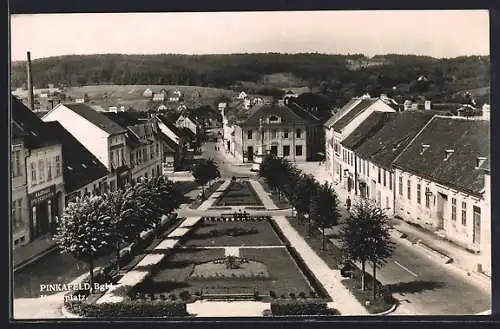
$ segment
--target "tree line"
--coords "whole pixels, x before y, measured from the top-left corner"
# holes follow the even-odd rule
[[[99,196],[87,196],[69,203],[58,221],[54,239],[63,253],[70,253],[76,258],[89,263],[90,284],[93,288],[94,261],[98,258],[116,251],[116,258],[117,270],[120,271],[120,251],[124,244],[136,243],[141,240],[140,235],[143,231],[153,229],[158,234],[161,221],[163,216],[170,216],[180,206],[184,197],[178,185],[171,181],[160,176],[157,178],[145,179],[133,185]]]
[[[105,84],[134,85],[134,84],[185,85],[225,88],[239,86],[242,81],[261,83],[264,76],[276,73],[290,73],[304,81],[311,87],[318,88],[335,102],[341,103],[354,96],[366,92],[376,95],[382,93],[400,93],[404,95],[415,93],[425,93],[429,96],[444,98],[451,92],[482,87],[489,85],[490,60],[489,56],[465,56],[449,59],[438,59],[426,56],[400,55],[378,55],[386,60],[387,64],[354,71],[348,69],[346,63],[347,59],[359,58],[359,55],[330,55],[311,53],[297,54],[264,53],[259,54],[205,55],[124,55],[118,54],[96,55],[75,55],[55,57],[34,60],[32,64],[33,78],[37,86],[43,87],[50,83],[74,86]],[[23,62],[17,62],[12,64],[11,81],[13,88],[25,85],[26,79],[26,70]],[[263,92],[274,96],[278,92],[273,86],[263,86]],[[427,77],[428,81],[418,83],[417,79],[421,76]]]
[[[326,237],[325,233],[326,229],[340,224],[341,218],[339,207],[339,200],[331,184],[326,182],[322,184],[318,183],[312,175],[305,174],[296,168],[288,160],[271,155],[267,155],[261,164],[259,170],[259,176],[263,178],[270,188],[278,192],[278,197],[285,197],[296,212],[295,216],[304,226],[306,230],[306,235],[310,235],[314,227],[322,231],[322,249],[325,250]],[[389,219],[383,210],[367,199],[360,199],[355,202],[346,219],[342,222],[343,226],[340,231],[339,238],[342,244],[342,252],[345,258],[352,262],[361,262],[361,289],[365,291],[365,264],[371,262],[373,270],[373,299],[376,299],[376,270],[384,265],[392,254],[395,246],[390,237]]]

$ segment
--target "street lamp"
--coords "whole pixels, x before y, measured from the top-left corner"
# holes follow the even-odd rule
[[[304,214],[304,218],[307,223],[307,236],[311,235],[310,234],[310,228],[311,230],[309,220],[309,215],[310,214],[306,213]]]

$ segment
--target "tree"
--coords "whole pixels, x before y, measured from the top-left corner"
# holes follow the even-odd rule
[[[321,185],[316,189],[316,193],[312,196],[311,201],[310,207],[311,217],[315,220],[316,224],[322,231],[322,249],[325,250],[325,229],[337,224],[340,217],[340,214],[338,210],[338,200],[336,195],[332,187],[326,182],[322,185]]]
[[[361,199],[356,201],[352,208],[351,215],[348,219],[340,235],[345,255],[352,261],[360,261],[362,266],[361,290],[365,290],[365,270],[366,262],[370,261],[374,263],[373,270],[374,278],[373,290],[375,298],[376,280],[376,267],[383,265],[394,249],[394,243],[390,240],[388,218],[382,209],[376,206],[373,202],[366,199]]]
[[[70,253],[75,257],[88,263],[89,267],[90,281],[91,292],[92,292],[93,282],[94,261],[100,256],[107,254],[112,248],[109,242],[112,234],[110,230],[111,224],[111,219],[107,212],[106,206],[102,197],[94,197],[90,198],[85,198],[69,204],[62,215],[54,237],[54,239],[61,249],[63,253]]]
[[[205,194],[204,185],[216,178],[220,177],[220,172],[218,167],[216,163],[211,159],[201,159],[199,163],[195,165],[192,171],[196,183],[202,186],[202,191],[203,195]]]
[[[144,180],[136,184],[133,188],[133,194],[136,201],[139,212],[143,222],[143,228],[154,229],[158,236],[158,230],[162,215],[163,215],[162,202],[162,195],[155,183],[154,178],[149,180]]]
[[[303,214],[310,213],[311,200],[311,196],[316,194],[316,191],[319,187],[317,182],[312,175],[302,174],[294,188],[294,198],[292,201],[292,203],[295,208],[297,212],[297,217],[299,221]]]
[[[131,187],[125,191],[121,190],[118,190],[105,195],[103,200],[106,208],[106,214],[110,217],[111,233],[110,240],[115,247],[117,263],[117,270],[120,271],[120,248],[123,243],[135,241],[140,233],[144,228],[144,225],[141,225],[140,215],[137,205],[137,201],[134,196],[133,188]]]

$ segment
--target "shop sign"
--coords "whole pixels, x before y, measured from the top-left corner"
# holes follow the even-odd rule
[[[30,201],[31,205],[34,205],[39,204],[49,199],[53,198],[56,194],[56,185],[52,185],[48,187],[30,194],[28,194],[28,200]]]

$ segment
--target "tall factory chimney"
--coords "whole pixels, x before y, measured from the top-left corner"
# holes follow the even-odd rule
[[[30,52],[27,52],[27,79],[28,99],[28,103],[29,107],[33,112],[35,109],[34,104],[34,100],[33,81],[32,76],[31,59]]]

